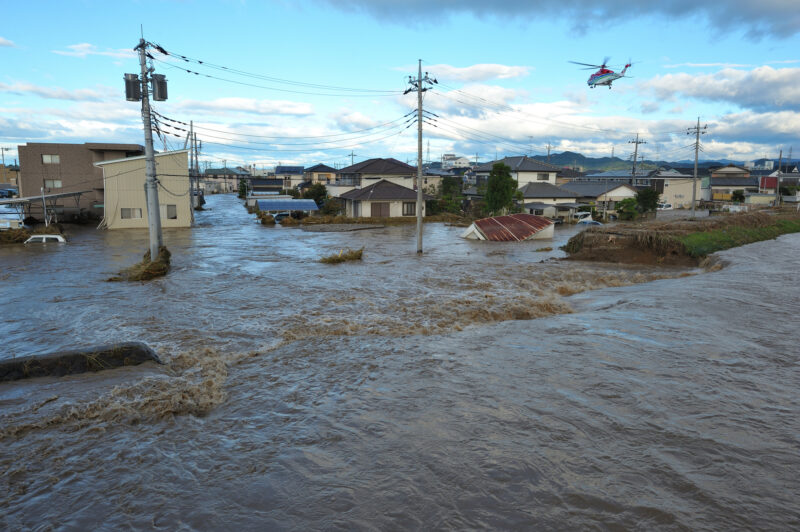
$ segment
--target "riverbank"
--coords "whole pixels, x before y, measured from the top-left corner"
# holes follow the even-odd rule
[[[654,264],[692,266],[698,265],[711,253],[755,242],[772,239],[784,234],[800,232],[800,213],[788,210],[740,214],[696,220],[657,221],[613,226],[592,227],[572,237],[564,247],[569,259],[578,260],[634,264]]]

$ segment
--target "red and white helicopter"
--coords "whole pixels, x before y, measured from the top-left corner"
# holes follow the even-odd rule
[[[609,69],[606,64],[610,57],[606,57],[601,65],[594,65],[572,61],[568,61],[571,63],[585,66],[584,70],[599,69],[588,78],[587,83],[591,89],[599,85],[607,85],[611,90],[612,82],[620,78],[624,77],[627,70],[632,64],[630,61],[626,64],[621,72],[617,73]]]

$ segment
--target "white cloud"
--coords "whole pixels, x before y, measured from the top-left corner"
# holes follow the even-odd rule
[[[67,46],[68,50],[53,50],[52,52],[59,55],[83,58],[92,55],[113,57],[116,58],[130,58],[135,56],[135,51],[131,49],[115,49],[98,50],[95,45],[87,43],[81,43]]]
[[[0,37],[0,47],[16,47],[16,45],[10,40]]]
[[[426,69],[431,75],[439,79],[452,80],[466,82],[478,82],[493,79],[506,79],[527,76],[532,67],[524,66],[513,66],[498,64],[478,64],[466,67],[457,67],[445,64],[428,65]]]
[[[48,99],[52,99],[74,101],[100,101],[113,95],[115,93],[110,89],[103,89],[99,90],[87,89],[83,89],[69,90],[56,87],[43,87],[27,83],[20,83],[8,84],[0,82],[0,92],[4,92],[22,95],[34,95]]]
[[[670,74],[655,77],[639,86],[643,89],[654,92],[659,99],[674,99],[677,95],[708,101],[719,101],[733,103],[745,108],[769,110],[797,108],[800,104],[800,68],[789,68],[777,69],[767,66],[763,66],[750,71],[727,69],[711,74],[692,75],[684,73]]]
[[[683,67],[700,68],[718,67],[727,68],[751,68],[757,65],[745,64],[730,63],[716,62],[712,62],[710,63],[684,63],[672,64],[664,65],[664,68],[679,68]]]
[[[174,106],[180,110],[190,113],[200,112],[218,115],[228,113],[243,113],[259,115],[283,115],[304,116],[313,114],[313,107],[310,103],[276,100],[261,100],[248,98],[228,97],[209,101],[191,100],[182,101]]]
[[[605,28],[611,23],[639,17],[660,16],[683,18],[699,15],[706,19],[710,26],[724,31],[742,27],[751,38],[758,39],[768,34],[775,36],[788,36],[800,33],[800,11],[795,0],[763,0],[756,2],[749,0],[718,0],[711,2],[698,2],[686,0],[662,0],[658,2],[631,2],[627,0],[527,0],[494,0],[490,3],[483,0],[405,0],[401,2],[394,0],[321,0],[335,7],[366,12],[380,19],[410,24],[423,18],[433,22],[454,13],[471,13],[478,17],[495,16],[504,18],[529,16],[566,18],[575,21],[579,30],[591,32],[596,27]]]

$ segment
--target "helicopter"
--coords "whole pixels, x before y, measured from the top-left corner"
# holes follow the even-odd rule
[[[568,61],[571,63],[585,66],[584,70],[599,69],[588,78],[587,83],[592,89],[599,85],[607,85],[610,90],[612,86],[612,82],[620,78],[624,77],[627,70],[632,64],[630,61],[626,64],[621,72],[617,73],[607,67],[607,63],[610,58],[606,57],[601,65],[594,65],[572,61]]]

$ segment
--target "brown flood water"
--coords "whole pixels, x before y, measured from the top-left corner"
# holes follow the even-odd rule
[[[416,257],[414,226],[343,233],[318,233],[258,226],[233,196],[212,196],[195,229],[165,233],[174,268],[167,278],[144,284],[103,283],[104,279],[138,260],[147,248],[147,231],[106,232],[74,227],[65,246],[0,246],[0,291],[5,310],[0,331],[3,358],[133,339],[149,342],[168,363],[0,385],[0,529],[312,530],[437,529],[797,529],[800,525],[800,400],[800,350],[797,339],[800,293],[796,279],[800,234],[722,252],[726,267],[717,271],[620,267],[549,260],[578,228],[558,227],[555,240],[518,244],[468,242],[456,237],[462,229],[436,224],[425,226],[425,255]],[[364,263],[326,266],[315,261],[345,247],[365,247]]]

